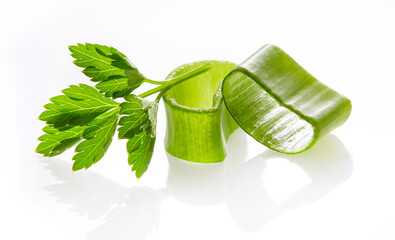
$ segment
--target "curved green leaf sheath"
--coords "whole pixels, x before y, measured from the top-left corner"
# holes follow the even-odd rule
[[[174,70],[168,75],[167,79],[173,78],[205,64],[210,63],[210,70],[192,78],[175,86],[166,92],[163,97],[165,104],[167,119],[167,127],[165,141],[165,146],[168,153],[178,158],[193,162],[208,163],[223,161],[226,155],[226,144],[225,140],[238,126],[227,112],[223,105],[220,83],[229,71],[231,71],[236,65],[230,62],[216,61],[202,61],[183,65]]]
[[[265,45],[227,75],[223,82],[223,94],[225,105],[240,127],[262,144],[274,150],[285,153],[298,153],[310,148],[317,140],[345,122],[351,111],[351,104],[350,100],[321,83],[306,71],[288,55],[278,47],[271,45]]]

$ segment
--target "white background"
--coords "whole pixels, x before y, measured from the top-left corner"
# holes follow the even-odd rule
[[[2,0],[0,4],[0,94],[1,100],[0,239],[241,239],[340,239],[395,239],[395,159],[394,155],[395,51],[395,0],[278,1],[156,1],[144,0],[126,1],[38,0],[32,1]],[[160,81],[174,68],[187,62],[210,59],[225,60],[240,63],[264,44],[271,43],[280,46],[316,77],[352,100],[353,110],[349,120],[307,152],[291,157],[268,150],[238,130],[229,140],[229,154],[224,163],[209,165],[190,164],[167,156],[163,143],[166,122],[162,103],[159,112],[158,136],[154,156],[147,172],[140,180],[136,180],[128,165],[124,141],[115,140],[104,158],[88,170],[72,173],[72,150],[51,160],[33,153],[44,124],[37,119],[48,99],[69,85],[90,82],[72,62],[67,46],[79,42],[90,42],[114,46],[128,56],[146,76]]]

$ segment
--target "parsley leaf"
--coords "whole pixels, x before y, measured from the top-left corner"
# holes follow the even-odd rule
[[[77,153],[73,158],[75,161],[73,165],[73,171],[77,170],[90,167],[94,163],[98,161],[103,157],[112,141],[113,136],[115,132],[118,120],[118,115],[119,109],[115,109],[104,113],[99,116],[87,124],[87,127],[84,132],[82,136],[86,139],[80,143],[76,148]]]
[[[73,158],[75,161],[73,165],[73,170],[77,170],[90,167],[94,163],[100,160],[104,155],[111,142],[117,126],[119,112],[120,108],[118,103],[106,97],[96,89],[87,85],[81,84],[78,86],[73,85],[62,91],[65,94],[51,98],[52,102],[44,106],[47,110],[40,115],[39,119],[47,122],[48,126],[44,127],[43,130],[46,134],[39,137],[40,143],[35,151],[46,156],[54,156],[63,152],[80,141],[83,140],[75,149],[76,153]]]
[[[129,60],[124,55],[114,48],[102,45],[85,43],[87,44],[78,44],[75,46],[69,46],[69,50],[72,52],[71,56],[75,58],[74,64],[85,69],[82,71],[86,76],[90,77],[92,81],[99,82],[96,86],[101,92],[105,93],[105,96],[115,98],[127,96],[129,94],[135,89],[141,85],[145,78]]]
[[[86,124],[101,114],[120,105],[116,102],[104,96],[94,88],[84,84],[80,84],[79,86],[73,85],[62,91],[65,94],[57,96],[50,99],[52,103],[47,104],[44,106],[47,110],[42,113],[39,117],[40,120],[45,121],[50,125],[52,125],[56,128],[64,127],[69,125],[74,126],[79,125],[81,126]]]
[[[61,131],[61,130],[57,129],[52,126],[47,126],[42,129],[46,133],[38,138],[41,142],[36,148],[36,152],[50,157],[58,155],[62,153],[69,148],[78,142],[82,139],[83,133],[86,127],[78,126],[72,127]]]
[[[148,111],[144,110],[143,107],[142,101],[132,95],[128,95],[130,96],[125,97],[126,102],[121,103],[120,107],[120,114],[128,116],[123,116],[120,120],[118,125],[122,126],[117,130],[119,131],[118,136],[121,139],[128,139],[132,138],[136,134],[142,131],[141,127],[144,123],[148,121]]]
[[[119,138],[128,139],[127,148],[129,155],[128,159],[129,165],[133,165],[132,170],[136,172],[136,177],[140,178],[147,169],[152,157],[156,137],[155,127],[156,129],[156,118],[158,102],[151,102],[137,97],[133,95],[130,95],[124,98],[128,102],[121,103],[120,114],[124,116],[120,120],[118,125],[122,126],[118,129],[119,133]]]
[[[148,131],[144,131],[130,139],[127,144],[127,150],[129,154],[128,161],[129,165],[133,165],[132,170],[136,172],[136,178],[140,178],[147,169],[152,157],[156,137],[152,137]]]

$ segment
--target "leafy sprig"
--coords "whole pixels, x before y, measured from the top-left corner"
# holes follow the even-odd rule
[[[156,81],[148,79],[120,52],[112,47],[87,43],[70,46],[71,56],[75,58],[74,64],[85,69],[81,71],[93,81],[98,83],[93,87],[85,84],[73,85],[62,91],[63,94],[50,99],[51,103],[45,105],[46,110],[40,115],[39,119],[46,122],[47,126],[43,128],[44,134],[37,139],[41,142],[35,151],[48,157],[57,156],[79,142],[75,150],[73,170],[87,169],[103,157],[112,141],[113,136],[118,126],[118,139],[127,139],[128,162],[139,179],[147,169],[152,157],[156,136],[156,118],[159,101],[165,92],[176,85],[208,70],[210,66],[204,65],[168,81]],[[144,82],[161,86],[159,86],[137,96],[130,94]],[[154,101],[149,101],[144,98],[156,93],[159,93]],[[119,98],[124,97],[125,102],[119,103],[111,99]]]

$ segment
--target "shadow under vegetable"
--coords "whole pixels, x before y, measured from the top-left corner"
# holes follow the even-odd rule
[[[227,204],[231,216],[238,227],[245,232],[257,231],[276,218],[295,208],[317,201],[351,176],[353,167],[350,155],[339,139],[333,135],[329,135],[322,139],[311,149],[303,153],[295,155],[287,155],[268,150],[250,160],[246,161],[247,149],[245,135],[239,129],[228,139],[228,156],[224,162],[212,164],[198,164],[185,161],[175,158],[168,154],[169,168],[167,186],[163,189],[154,189],[146,187],[135,187],[127,188],[116,183],[111,180],[91,171],[86,171],[82,174],[70,171],[70,163],[54,159],[42,160],[46,167],[59,183],[44,187],[60,203],[70,205],[70,210],[91,220],[103,217],[103,224],[88,233],[87,239],[143,239],[158,226],[163,201],[170,197],[191,205],[204,205]],[[262,180],[267,166],[267,162],[275,158],[286,159],[290,164],[294,164],[301,168],[311,181],[283,201],[276,203],[273,198],[265,188]]]

